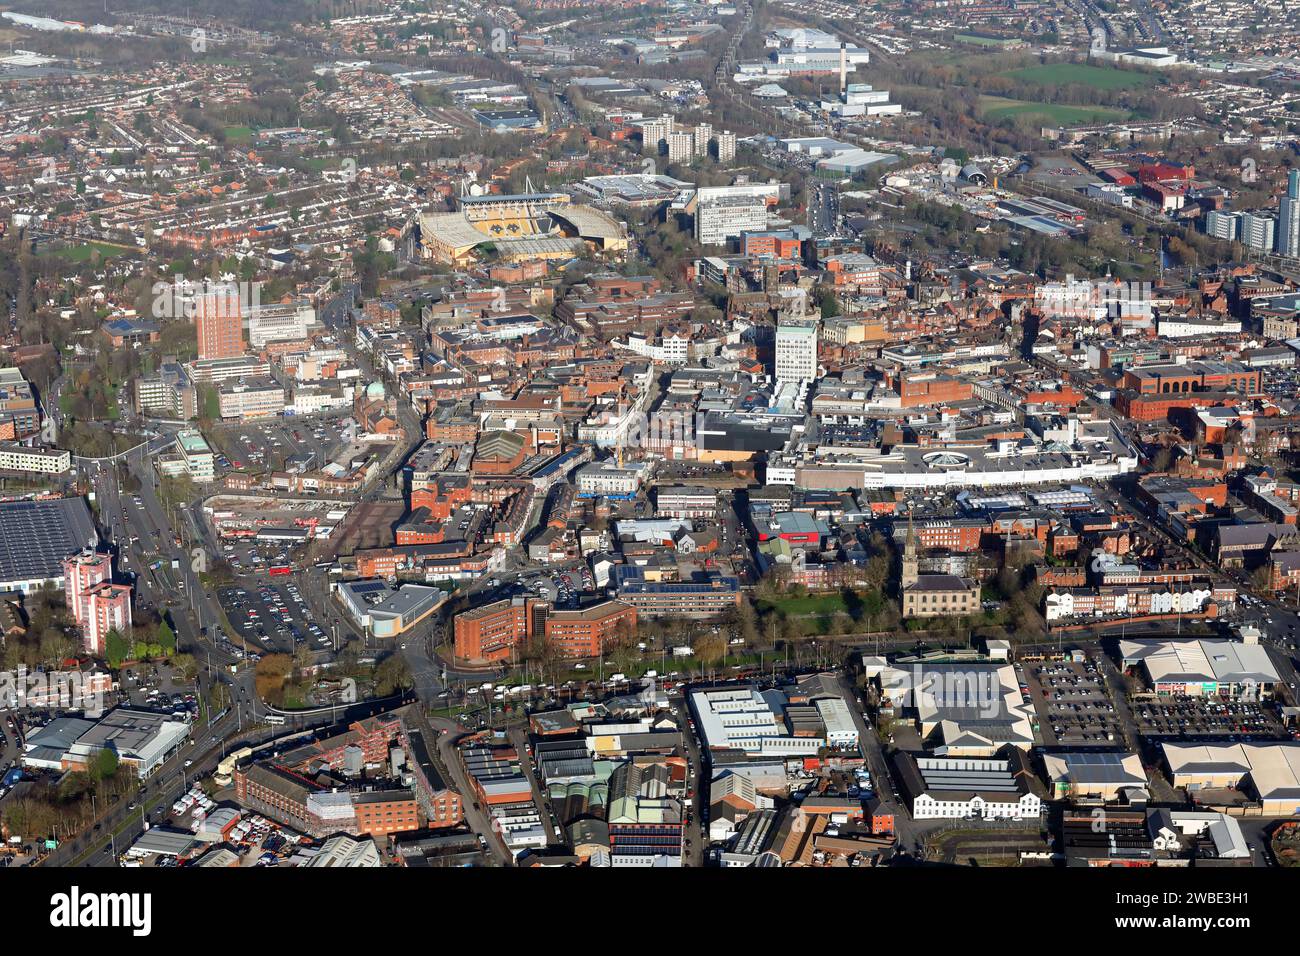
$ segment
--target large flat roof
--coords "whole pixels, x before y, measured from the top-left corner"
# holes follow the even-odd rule
[[[1173,774],[1194,774],[1214,775],[1224,773],[1249,773],[1251,782],[1261,799],[1295,799],[1300,803],[1300,742],[1275,742],[1255,744],[1210,745],[1168,743],[1161,745],[1167,762]]]
[[[166,714],[119,708],[107,714],[92,728],[78,738],[77,745],[98,748],[111,746],[118,754],[126,756],[142,753],[163,731],[166,725],[182,723]]]
[[[0,503],[0,586],[26,581],[61,578],[63,559],[99,542],[87,503],[81,497],[56,499]]]
[[[1147,639],[1120,641],[1120,652],[1125,663],[1141,662],[1153,682],[1210,683],[1254,683],[1260,685],[1275,684],[1281,679],[1264,646],[1217,639],[1198,639],[1176,640]]]
[[[405,617],[414,613],[422,613],[431,606],[441,602],[447,595],[439,589],[422,585],[404,584],[400,589],[391,593],[381,601],[370,608],[371,615],[384,615]]]
[[[1007,743],[1030,747],[1034,739],[1031,723],[1032,705],[1026,703],[1018,688],[1018,680],[1012,665],[997,661],[942,662],[922,661],[906,665],[897,663],[885,668],[880,677],[884,692],[898,705],[914,708],[924,734],[938,726],[947,747]]]
[[[1145,786],[1147,781],[1138,754],[1101,751],[1076,751],[1078,752],[1048,753],[1043,757],[1049,780],[1066,778],[1079,784],[1126,784],[1134,786]]]

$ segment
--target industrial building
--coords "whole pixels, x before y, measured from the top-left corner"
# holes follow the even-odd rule
[[[1131,753],[1118,753],[1106,751],[1076,751],[1072,752],[1044,753],[1043,758],[1051,799],[1079,802],[1115,802],[1127,791],[1143,789],[1148,784],[1139,755]]]
[[[698,690],[691,692],[689,700],[701,741],[710,752],[731,750],[740,751],[750,757],[780,757],[816,755],[826,742],[824,738],[809,736],[793,736],[784,719],[784,696],[775,690],[763,694],[753,685],[740,686]]]
[[[1033,707],[1022,696],[1014,669],[1010,664],[987,661],[945,661],[918,660],[910,662],[901,661],[886,667],[880,674],[881,692],[896,710],[914,715],[922,740],[933,746],[936,754],[948,756],[992,756],[1008,744],[1023,750],[1034,746]]]
[[[134,770],[142,780],[151,775],[182,746],[189,736],[190,726],[187,721],[174,719],[170,715],[119,707],[95,721],[72,718],[57,718],[37,733],[27,736],[21,763],[36,769],[86,770],[101,750],[110,749],[116,753],[119,763]]]
[[[1256,700],[1271,696],[1280,678],[1264,646],[1217,639],[1189,639],[1183,640],[1146,639],[1120,641],[1120,656],[1125,667],[1139,668],[1157,694],[1186,694],[1192,696],[1218,696]]]
[[[900,750],[894,755],[893,768],[903,796],[914,819],[991,819],[1036,820],[1041,816],[1042,806],[1041,786],[1020,751],[1011,749],[1009,758],[982,759],[918,756]]]
[[[98,534],[85,499],[78,497],[55,499],[0,502],[0,590],[33,591],[47,584],[60,589],[64,587],[64,558],[98,544]]]
[[[341,582],[334,585],[335,592],[351,618],[360,627],[368,629],[376,637],[396,637],[430,616],[447,598],[447,593],[437,588],[413,584],[404,584],[394,590],[380,579]]]
[[[1207,791],[1237,790],[1259,803],[1264,816],[1292,816],[1300,811],[1300,742],[1222,744],[1164,743],[1161,749],[1174,786],[1184,788],[1199,802],[1209,802]]]

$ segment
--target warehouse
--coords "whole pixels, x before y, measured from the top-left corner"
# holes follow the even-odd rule
[[[144,833],[130,846],[125,855],[132,858],[140,858],[158,856],[174,857],[183,860],[207,848],[209,844],[196,838],[193,834],[180,830],[162,827],[154,827]]]
[[[1033,745],[1032,707],[1020,693],[1018,679],[1011,664],[985,661],[916,661],[910,665],[888,666],[880,675],[882,694],[910,714],[914,712],[922,739],[934,745],[936,754],[951,756],[991,756],[1007,743],[1025,750]]]
[[[0,503],[0,590],[17,590],[26,593],[48,584],[61,589],[64,585],[63,562],[66,557],[98,544],[98,536],[85,499],[77,497]]]
[[[690,704],[704,745],[711,751],[738,750],[752,756],[815,756],[826,742],[820,737],[794,737],[788,733],[783,717],[783,696],[774,691],[765,696],[753,685],[699,690],[690,693]]]
[[[65,759],[68,765],[83,770],[100,750],[113,749],[122,765],[132,767],[142,780],[155,772],[169,756],[176,752],[189,736],[190,726],[186,721],[176,720],[166,714],[118,708],[107,714],[69,748]]]
[[[985,759],[937,757],[917,757],[900,750],[894,757],[895,777],[914,819],[996,819],[1037,820],[1041,814],[1042,802],[1039,783],[1020,757]]]
[[[94,721],[80,718],[63,717],[52,720],[44,726],[30,730],[27,734],[24,743],[24,751],[20,759],[22,766],[30,769],[60,771],[64,768],[66,755],[79,738],[94,728]]]
[[[1080,751],[1045,754],[1043,758],[1052,799],[1080,802],[1115,802],[1125,790],[1144,788],[1148,783],[1138,754],[1126,753]]]
[[[427,618],[446,600],[447,594],[437,588],[418,585],[406,584],[378,604],[371,607],[369,613],[371,632],[376,637],[396,637]]]
[[[358,838],[347,835],[336,835],[325,841],[318,850],[312,852],[306,866],[310,868],[374,868],[383,866],[382,856],[375,841],[369,838]]]
[[[1174,786],[1185,788],[1194,799],[1208,790],[1236,789],[1260,802],[1262,813],[1267,816],[1290,816],[1300,811],[1300,743],[1205,745],[1167,743],[1161,746]]]
[[[858,730],[849,708],[840,697],[816,699],[815,705],[824,725],[827,744],[834,748],[846,748],[857,747],[859,740]]]
[[[407,583],[394,591],[381,579],[364,579],[337,583],[334,589],[351,618],[359,627],[369,628],[375,637],[396,637],[427,618],[446,600],[446,593],[437,588]]]
[[[1157,694],[1186,694],[1192,696],[1224,696],[1240,699],[1256,700],[1271,696],[1280,678],[1264,647],[1225,640],[1173,640],[1148,639],[1120,641],[1120,651],[1124,667],[1139,667]]]

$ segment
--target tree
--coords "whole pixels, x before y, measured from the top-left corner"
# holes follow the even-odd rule
[[[39,649],[41,661],[48,665],[55,666],[75,653],[76,648],[72,639],[60,629],[51,626],[41,635]]]
[[[115,669],[120,668],[122,664],[127,658],[130,647],[125,637],[115,629],[111,629],[108,633],[105,645],[106,659],[110,667]]]
[[[293,659],[287,654],[269,654],[257,663],[255,669],[255,688],[259,697],[272,704],[278,705],[282,703],[284,698],[284,689],[293,667]]]
[[[170,656],[176,652],[176,637],[174,632],[166,620],[162,620],[157,629],[156,642],[161,650],[163,655]]]
[[[996,580],[996,587],[1004,600],[1010,600],[1021,592],[1021,581],[1020,574],[1010,566],[1003,566],[998,573]]]
[[[743,595],[735,614],[738,636],[745,640],[748,645],[757,641],[759,635],[758,630],[758,619],[756,611],[749,597]]]
[[[193,655],[186,653],[173,655],[171,662],[175,674],[185,681],[193,680],[197,675],[198,669],[197,662]]]
[[[832,289],[823,285],[819,290],[817,300],[822,318],[829,318],[841,315],[841,308],[837,297]]]
[[[53,832],[61,817],[57,807],[43,799],[25,796],[16,800],[8,801],[4,811],[4,824],[10,834],[19,835],[28,840],[35,840]]]
[[[1252,572],[1250,578],[1252,587],[1255,591],[1266,594],[1271,592],[1272,588],[1272,575],[1270,565],[1261,565]]]
[[[727,646],[725,637],[720,633],[716,634],[709,632],[697,639],[694,645],[695,654],[703,665],[712,666],[720,662],[725,656]]]
[[[773,563],[756,585],[755,594],[761,600],[775,600],[786,591],[790,580],[790,567],[786,564]]]
[[[837,611],[832,616],[828,633],[839,635],[851,634],[855,629],[855,623],[852,618],[847,612],[841,611]]]
[[[375,673],[375,685],[376,693],[380,696],[388,696],[412,687],[414,682],[408,664],[402,656],[393,654],[383,660],[377,667]]]
[[[104,780],[112,778],[117,772],[119,764],[118,754],[112,749],[106,746],[97,752],[92,762],[90,770],[92,777],[96,780]]]

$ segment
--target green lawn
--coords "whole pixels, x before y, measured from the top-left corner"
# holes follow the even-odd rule
[[[233,142],[248,142],[253,138],[254,132],[252,128],[245,126],[229,126],[224,129],[227,140]]]
[[[58,251],[57,255],[71,262],[82,263],[90,261],[94,253],[98,252],[102,258],[107,259],[121,255],[127,251],[127,247],[121,247],[99,242],[91,242],[81,245],[68,247]]]
[[[823,594],[811,594],[795,597],[785,597],[773,602],[759,600],[756,605],[760,611],[775,609],[791,615],[833,614],[839,612],[847,612],[848,608],[842,594],[834,592]]]
[[[761,613],[773,611],[789,616],[829,618],[838,613],[847,613],[860,620],[869,615],[879,614],[883,609],[886,600],[877,592],[859,592],[854,595],[848,595],[840,591],[781,597],[775,600],[761,599],[755,602],[756,609]]]
[[[305,688],[297,685],[286,685],[284,689],[284,694],[281,708],[287,710],[302,709],[306,708]]]
[[[1070,85],[1082,85],[1104,90],[1116,90],[1142,88],[1156,84],[1156,79],[1148,75],[1116,68],[1081,64],[1062,63],[1058,64],[1043,64],[1010,71],[1005,76],[1037,85],[1054,88]]]
[[[1031,116],[1058,125],[1082,125],[1125,120],[1131,115],[1127,110],[1095,106],[1073,106],[1061,104],[1037,103],[992,96],[981,96],[979,105],[982,116],[987,121],[996,122],[1008,116]]]

